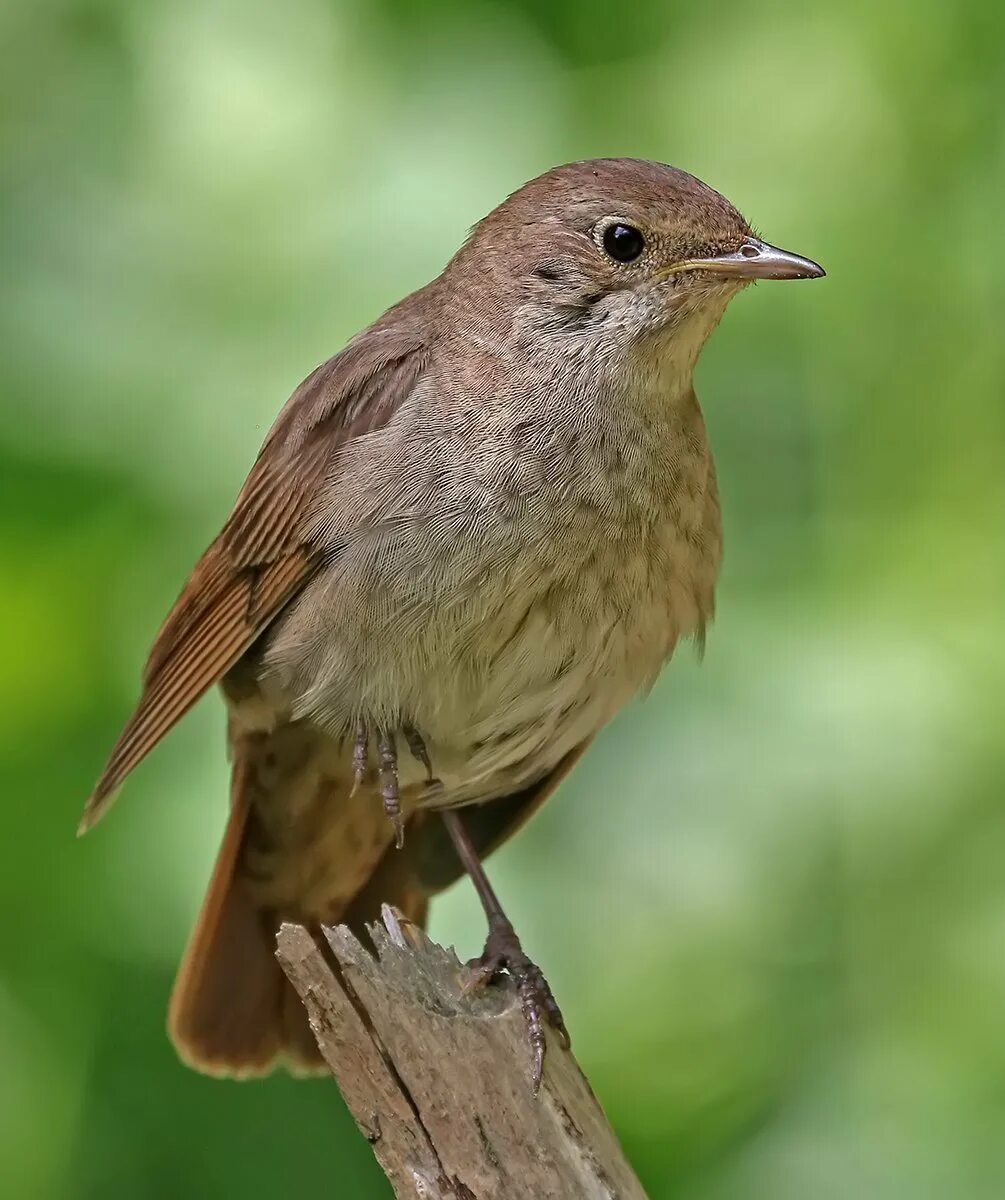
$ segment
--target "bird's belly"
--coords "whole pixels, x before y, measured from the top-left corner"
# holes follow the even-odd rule
[[[459,657],[460,672],[440,674],[425,706],[420,703],[415,719],[422,727],[443,789],[428,799],[436,805],[462,804],[504,795],[544,775],[567,754],[601,729],[633,698],[650,687],[681,638],[701,631],[710,613],[711,584],[704,586],[710,573],[683,551],[673,556],[625,555],[611,559],[608,568],[577,572],[568,582],[553,577],[530,604],[506,607],[495,622],[480,625],[476,653]]]
[[[307,718],[343,741],[360,721],[392,730],[409,723],[422,735],[442,787],[428,802],[449,805],[487,800],[533,782],[605,725],[632,697],[650,686],[682,637],[701,632],[710,615],[719,548],[716,504],[708,522],[704,488],[695,486],[687,497],[691,510],[647,510],[643,521],[601,524],[596,511],[554,514],[549,521],[506,530],[482,530],[476,557],[469,543],[423,543],[421,530],[398,543],[390,539],[315,579],[274,633],[266,650],[265,674],[274,686],[273,701],[290,719]],[[402,787],[421,783],[422,771],[401,745],[399,758]],[[415,573],[416,543],[423,549],[424,571]]]

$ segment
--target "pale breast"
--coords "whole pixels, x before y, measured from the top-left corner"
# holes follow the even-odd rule
[[[630,503],[586,507],[545,537],[533,540],[516,578],[504,587],[505,575],[486,589],[499,598],[496,616],[481,622],[467,659],[467,677],[452,689],[460,704],[438,691],[434,707],[442,716],[433,731],[445,793],[436,802],[460,803],[506,793],[539,777],[604,725],[634,697],[650,687],[682,638],[701,637],[713,614],[715,583],[721,558],[721,523],[713,466],[707,453],[677,463],[674,487],[654,493],[634,492]],[[605,515],[613,508],[620,512],[616,528]]]
[[[341,465],[341,478],[355,471],[354,486],[325,525],[332,549],[329,566],[312,581],[272,632],[266,652],[266,682],[277,705],[340,736],[360,718],[391,728],[409,721],[423,734],[443,787],[438,804],[490,799],[538,778],[651,684],[681,638],[700,633],[711,616],[721,545],[718,499],[703,421],[691,392],[672,404],[660,396],[652,411],[623,412],[606,398],[590,408],[557,403],[547,416],[521,422],[509,410],[460,410],[449,438],[441,425],[429,428],[420,409],[408,430],[387,430],[351,452],[366,457],[367,484],[351,458]],[[402,783],[419,782],[420,769],[402,755]]]

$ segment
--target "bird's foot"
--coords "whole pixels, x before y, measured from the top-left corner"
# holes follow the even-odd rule
[[[394,827],[396,848],[404,846],[404,823],[401,811],[396,731],[388,728],[378,728],[376,732],[378,771],[378,782],[385,812]],[[364,783],[369,768],[370,728],[362,718],[357,724],[353,748],[353,792]],[[411,724],[404,724],[401,729],[412,756],[425,767],[427,774],[427,786],[437,782],[433,775],[430,758],[422,737]]]
[[[536,1096],[541,1085],[546,1047],[545,1022],[557,1032],[563,1049],[568,1050],[571,1043],[559,1006],[541,969],[527,956],[511,923],[503,917],[491,920],[489,933],[482,956],[466,964],[474,971],[464,990],[484,987],[505,971],[515,982],[530,1045],[533,1089]]]

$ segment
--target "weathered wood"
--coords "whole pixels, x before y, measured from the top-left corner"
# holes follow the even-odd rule
[[[343,926],[325,930],[329,947],[320,947],[303,927],[286,924],[279,932],[277,953],[284,970],[305,1003],[318,1044],[356,1120],[400,1200],[645,1200],[643,1191],[576,1060],[550,1037],[541,1094],[532,1094],[530,1055],[515,989],[502,983],[472,993],[463,987],[470,974],[455,957],[390,908],[384,908],[384,924],[371,927],[376,957]]]

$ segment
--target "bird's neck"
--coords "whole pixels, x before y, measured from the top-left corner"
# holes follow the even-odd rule
[[[723,316],[729,296],[724,293],[679,314],[676,319],[639,339],[633,347],[626,363],[627,368],[643,375],[651,374],[657,377],[664,394],[683,394],[690,390],[694,370],[701,352]]]

